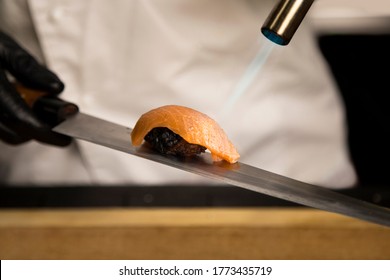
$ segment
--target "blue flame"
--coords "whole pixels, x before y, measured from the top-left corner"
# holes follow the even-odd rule
[[[267,60],[272,50],[275,45],[267,40],[263,40],[265,41],[261,43],[261,47],[260,49],[243,74],[234,88],[232,93],[225,104],[222,109],[221,116],[221,120],[225,117],[230,113],[234,106],[247,90],[253,82],[257,75],[260,70]]]

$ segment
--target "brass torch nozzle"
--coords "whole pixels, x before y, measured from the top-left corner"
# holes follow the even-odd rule
[[[263,25],[261,29],[263,35],[273,42],[280,45],[287,45],[290,41],[314,1],[315,0],[281,0],[274,8],[271,12]]]

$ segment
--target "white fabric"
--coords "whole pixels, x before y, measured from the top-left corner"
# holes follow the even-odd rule
[[[241,161],[264,169],[307,182],[335,188],[352,186],[356,179],[347,151],[343,107],[327,67],[320,54],[306,20],[288,47],[275,47],[253,83],[234,106],[230,114],[222,119],[220,114],[235,85],[264,42],[259,29],[274,1],[246,0],[115,0],[111,1],[99,0],[80,1],[76,0],[28,0],[32,19],[44,57],[35,49],[35,54],[60,76],[66,85],[63,98],[77,103],[83,112],[132,127],[141,114],[153,108],[168,104],[186,105],[207,114],[219,122],[241,154]],[[11,183],[48,184],[153,184],[210,182],[204,178],[92,144],[77,141],[71,147],[63,149],[34,143],[13,147],[2,145],[0,159],[1,180]],[[25,37],[20,27],[9,23],[1,27],[20,41]],[[2,0],[0,10],[13,4],[23,6],[23,1]],[[3,22],[7,22],[7,18],[20,18],[24,16],[3,12]],[[29,42],[22,40],[26,48],[35,45],[32,38]]]

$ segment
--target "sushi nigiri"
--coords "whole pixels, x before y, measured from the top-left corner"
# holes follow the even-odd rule
[[[219,161],[224,160],[230,163],[236,163],[240,156],[236,149],[220,126],[211,118],[205,114],[187,107],[176,105],[166,105],[149,111],[145,113],[140,117],[131,133],[131,138],[133,146],[138,146],[142,144],[144,140],[153,146],[152,147],[162,153],[180,156],[191,156],[205,152],[207,148],[210,151],[213,161]]]

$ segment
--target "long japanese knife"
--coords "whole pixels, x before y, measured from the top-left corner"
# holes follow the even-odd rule
[[[333,212],[383,225],[390,226],[390,209],[352,198],[324,188],[308,184],[269,172],[240,162],[232,164],[223,161],[219,162],[213,162],[209,153],[205,153],[201,156],[186,159],[159,154],[146,146],[136,147],[132,146],[130,138],[131,128],[123,126],[81,113],[77,113],[52,129],[56,132],[104,146],[163,164],[230,184],[257,192],[311,207]]]
[[[390,209],[350,197],[325,188],[309,184],[276,174],[239,162],[232,164],[223,161],[214,163],[209,152],[192,158],[181,158],[159,154],[146,146],[136,147],[132,146],[130,137],[131,128],[120,125],[79,112],[76,105],[59,100],[53,103],[51,98],[45,101],[45,97],[39,99],[41,104],[39,110],[45,114],[57,113],[62,122],[53,128],[54,131],[68,136],[97,144],[166,165],[193,173],[256,192],[307,206],[352,217],[390,227]],[[19,88],[19,92],[27,92]]]

